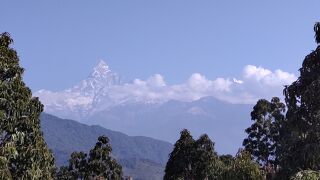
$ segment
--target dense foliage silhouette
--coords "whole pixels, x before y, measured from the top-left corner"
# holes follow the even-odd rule
[[[2,33],[0,36],[0,167],[0,175],[1,179],[52,179],[54,174],[54,159],[43,138],[42,133],[40,130],[40,124],[39,115],[43,110],[43,106],[37,98],[33,98],[31,91],[24,83],[22,79],[23,69],[19,64],[19,59],[16,51],[9,46],[13,43],[13,41],[8,33]]]

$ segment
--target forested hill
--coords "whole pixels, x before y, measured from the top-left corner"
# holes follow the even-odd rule
[[[67,164],[70,154],[74,151],[81,151],[88,152],[91,147],[93,147],[96,142],[97,137],[101,135],[105,135],[109,137],[113,149],[112,153],[115,158],[120,162],[124,169],[124,174],[133,176],[136,179],[161,179],[163,175],[163,170],[169,154],[172,149],[172,144],[162,141],[146,137],[138,136],[129,136],[119,132],[113,131],[97,126],[90,126],[82,124],[72,120],[63,119],[44,113],[41,116],[41,126],[46,142],[55,155],[56,164],[59,166]]]

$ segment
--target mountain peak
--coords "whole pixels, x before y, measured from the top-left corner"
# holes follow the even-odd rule
[[[106,62],[105,61],[101,59],[100,61],[99,59],[99,62],[96,67],[101,67],[108,66]]]
[[[93,71],[92,76],[95,77],[100,77],[105,75],[111,72],[111,70],[105,61],[101,60],[100,60],[98,64],[93,68]]]

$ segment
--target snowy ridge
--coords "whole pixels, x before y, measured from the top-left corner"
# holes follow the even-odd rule
[[[45,111],[50,113],[54,113],[60,115],[63,117],[73,117],[78,119],[82,119],[88,115],[93,111],[96,111],[95,107],[100,106],[104,103],[104,107],[102,108],[107,108],[109,106],[115,105],[115,103],[110,100],[109,95],[110,88],[117,85],[121,85],[121,79],[116,73],[112,72],[108,65],[101,59],[100,62],[94,67],[92,72],[87,78],[83,80],[78,84],[71,88],[62,91],[56,92],[45,90],[40,90],[34,94],[39,97],[45,106]],[[105,103],[106,101],[109,103]]]
[[[235,104],[253,104],[259,99],[264,98],[269,99],[274,96],[280,96],[284,85],[290,84],[297,78],[294,74],[279,70],[272,71],[264,68],[248,65],[244,67],[242,77],[238,78],[223,78],[209,79],[205,76],[199,73],[192,74],[186,82],[180,84],[168,85],[161,74],[154,74],[145,80],[135,79],[129,83],[122,83],[120,77],[110,69],[102,59],[93,69],[92,73],[85,79],[75,86],[62,91],[56,92],[45,90],[38,91],[34,95],[39,97],[42,102],[45,106],[45,111],[59,116],[65,118],[72,118],[78,120],[84,119],[98,112],[107,110],[116,106],[122,106],[134,104],[139,105],[153,105],[162,104],[170,100],[189,102],[195,101],[205,97],[212,97],[225,102]],[[195,114],[202,114],[201,109],[194,108],[188,113]]]
[[[120,78],[117,74],[112,72],[107,64],[102,60],[101,59],[97,66],[94,67],[93,71],[90,76],[79,84],[70,89],[65,90],[68,92],[78,92],[82,94],[87,96],[88,95],[92,97],[98,94],[101,90],[110,88],[111,86],[116,85],[120,85]]]

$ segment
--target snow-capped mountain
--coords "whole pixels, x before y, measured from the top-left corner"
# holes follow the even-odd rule
[[[89,96],[93,96],[98,95],[100,91],[105,90],[115,85],[120,85],[121,83],[120,77],[115,73],[111,71],[111,70],[107,64],[102,60],[101,59],[97,66],[93,68],[93,71],[90,76],[86,79],[82,81],[79,85],[77,85],[72,88],[67,90],[67,91],[74,92],[80,92],[84,95]]]
[[[185,84],[167,86],[162,75],[156,74],[145,80],[136,79],[129,83],[123,83],[118,75],[112,71],[104,61],[100,61],[88,77],[76,85],[63,91],[55,92],[45,90],[41,90],[35,93],[40,99],[45,106],[45,112],[64,118],[76,120],[89,125],[100,125],[106,128],[119,131],[131,135],[146,136],[168,141],[172,143],[177,139],[181,130],[187,128],[196,136],[206,133],[216,141],[218,151],[226,153],[235,153],[240,146],[245,134],[244,129],[249,126],[250,120],[249,116],[252,105],[238,104],[232,104],[222,100],[218,96],[221,91],[228,91],[228,89],[222,88],[221,81],[208,81],[198,74],[194,74]],[[224,134],[227,129],[230,133]],[[210,94],[216,95],[216,97],[210,96]]]
[[[212,80],[208,79],[203,75],[196,73],[192,74],[187,81],[181,84],[168,85],[161,74],[155,74],[145,80],[135,79],[129,83],[122,83],[118,75],[112,71],[106,63],[101,60],[88,77],[75,86],[59,92],[54,92],[46,90],[41,90],[34,94],[39,97],[45,106],[45,111],[65,118],[80,119],[84,119],[96,113],[119,105],[138,104],[162,104],[171,100],[175,100],[185,102],[192,102],[205,97],[213,97],[222,101],[234,104],[254,104],[259,98],[264,98],[270,99],[271,97],[281,95],[283,85],[290,84],[295,78],[294,74],[290,74],[279,70],[273,72],[267,69],[250,65],[245,67],[242,79],[234,78],[232,82],[229,78],[217,78]],[[201,114],[201,110],[195,108],[189,111],[195,114]]]
[[[92,72],[87,78],[83,80],[78,84],[72,87],[62,91],[57,92],[53,92],[48,90],[40,90],[34,94],[37,95],[45,106],[45,111],[62,117],[69,118],[81,119],[85,117],[94,111],[99,109],[94,107],[99,107],[104,109],[108,107],[116,104],[109,96],[109,92],[112,87],[116,86],[121,84],[121,78],[116,73],[112,72],[107,64],[103,60],[99,60],[101,61],[94,67]]]

